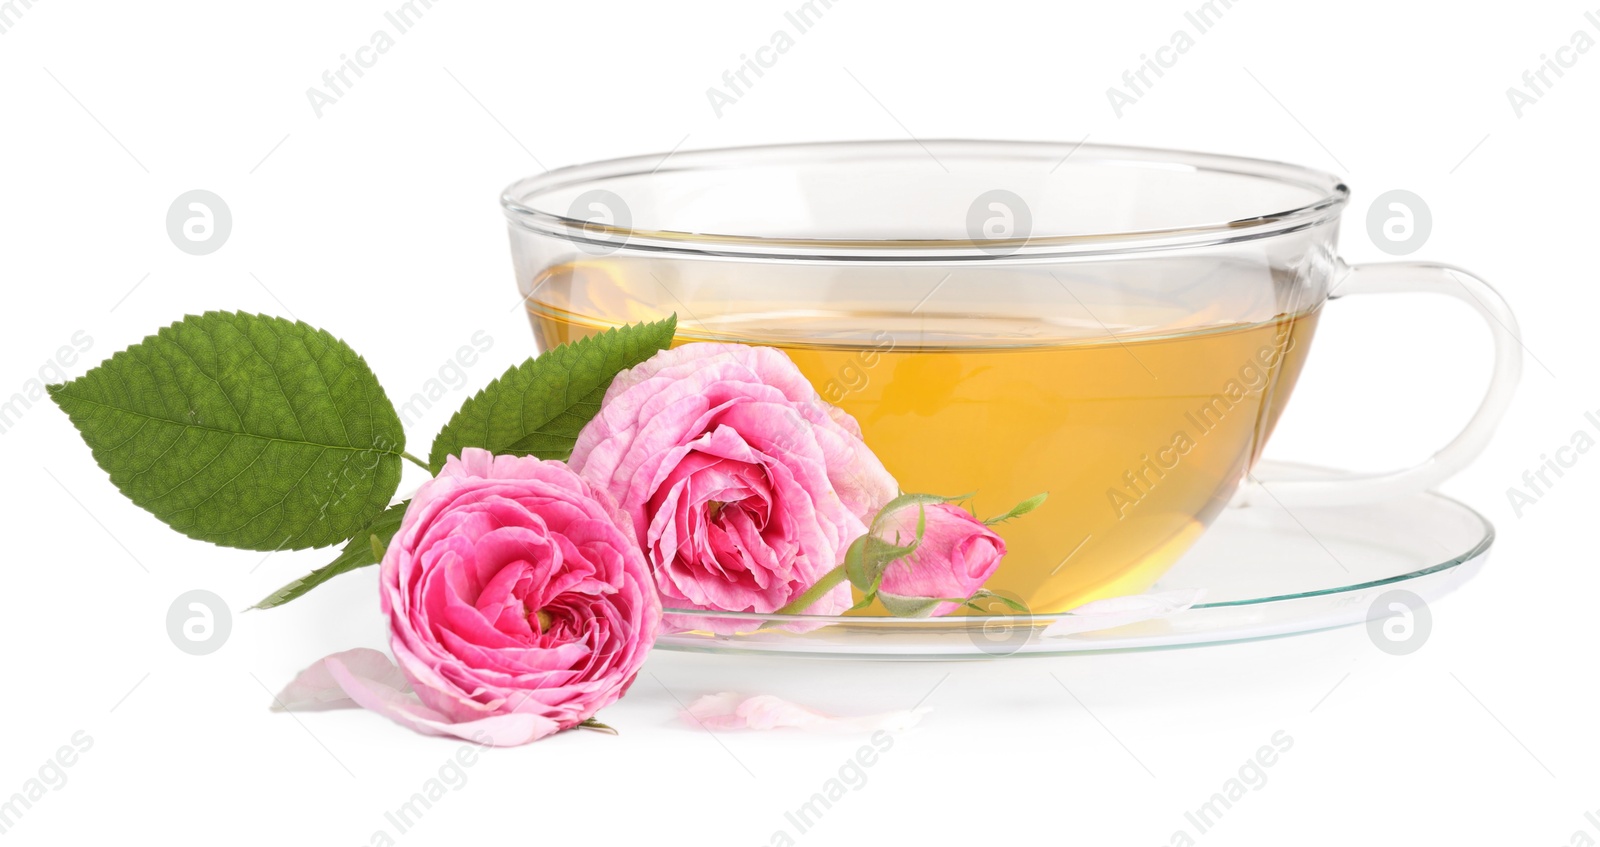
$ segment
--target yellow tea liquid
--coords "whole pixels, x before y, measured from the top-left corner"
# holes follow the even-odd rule
[[[906,491],[952,495],[976,491],[970,504],[979,517],[990,517],[1043,490],[1050,497],[1034,514],[996,526],[1009,552],[987,588],[1019,598],[1037,613],[1061,611],[1094,599],[1143,592],[1184,553],[1227,501],[1260,452],[1300,372],[1318,311],[1283,314],[1268,321],[1152,336],[1111,336],[1103,326],[1083,327],[1064,339],[1062,326],[1020,327],[1018,318],[987,320],[963,315],[925,316],[903,313],[774,311],[690,316],[667,300],[667,309],[679,311],[679,341],[720,340],[774,346],[784,350],[824,397],[859,420],[866,442]],[[619,315],[603,323],[530,300],[529,311],[541,349],[591,334],[633,315]],[[995,337],[1050,339],[999,345]]]

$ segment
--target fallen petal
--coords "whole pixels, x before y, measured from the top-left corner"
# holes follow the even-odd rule
[[[1201,600],[1205,593],[1203,589],[1183,589],[1173,591],[1108,598],[1084,604],[1063,615],[1044,629],[1041,636],[1048,638],[1098,631],[1163,617],[1188,609]]]
[[[899,731],[913,727],[930,711],[929,707],[853,717],[831,716],[772,695],[755,695],[748,698],[731,691],[699,697],[680,714],[686,721],[712,730],[797,728],[814,731],[869,731],[880,730]]]
[[[324,661],[329,671],[351,699],[362,707],[387,717],[399,724],[424,734],[456,737],[491,746],[513,746],[525,744],[556,732],[560,726],[554,721],[539,715],[524,713],[508,713],[457,723],[452,722],[444,715],[422,704],[415,694],[397,690],[378,680],[357,676],[334,656]]]
[[[395,664],[385,653],[369,648],[356,648],[331,655],[316,662],[302,671],[278,694],[272,709],[276,711],[342,708],[355,707],[355,703],[329,672],[327,664],[330,660],[339,660],[353,675],[367,678],[399,691],[410,691],[409,683]]]
[[[560,729],[556,721],[534,714],[510,713],[457,723],[421,703],[398,668],[388,656],[376,650],[359,648],[327,656],[303,671],[278,695],[274,710],[358,707],[377,713],[422,734],[460,738],[491,746],[513,746],[525,744],[551,734]]]

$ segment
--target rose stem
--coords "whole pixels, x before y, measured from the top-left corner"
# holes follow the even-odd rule
[[[813,586],[789,603],[777,610],[774,614],[798,614],[815,603],[824,595],[845,579],[846,569],[844,565],[840,565],[822,576]]]

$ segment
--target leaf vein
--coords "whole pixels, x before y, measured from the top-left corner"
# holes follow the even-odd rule
[[[62,394],[72,400],[108,409],[112,411],[191,429],[241,436],[262,441],[355,452],[375,451],[399,457],[403,449],[380,449],[375,445],[366,446],[330,444],[237,431],[174,420],[96,401],[78,395]]]

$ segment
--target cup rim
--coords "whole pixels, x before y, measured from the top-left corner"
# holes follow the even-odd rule
[[[1175,149],[1083,143],[957,139],[833,141],[723,147],[616,158],[558,168],[512,182],[501,194],[502,209],[512,226],[609,251],[624,248],[656,252],[751,259],[910,262],[1080,257],[1175,249],[1193,249],[1267,238],[1304,230],[1337,218],[1350,197],[1347,185],[1332,173],[1279,161]],[[599,223],[536,207],[531,198],[557,190],[627,176],[649,176],[665,170],[723,169],[751,164],[772,164],[908,156],[936,156],[936,151],[952,156],[982,153],[1061,163],[1069,160],[1213,172],[1275,181],[1311,190],[1314,200],[1293,208],[1265,212],[1243,218],[1179,227],[1069,235],[1031,234],[1023,238],[976,241],[970,239],[800,238],[647,229]]]

